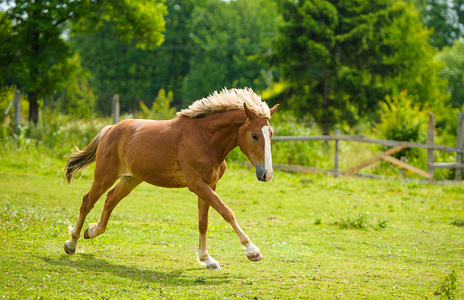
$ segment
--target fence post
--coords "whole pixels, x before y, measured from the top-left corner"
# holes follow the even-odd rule
[[[458,118],[457,139],[457,148],[461,149],[463,147],[464,141],[464,114],[461,112],[459,112]],[[455,173],[455,180],[461,180],[462,176],[462,169],[458,167],[457,166]],[[461,152],[457,152],[456,155],[456,161],[457,165],[462,163],[462,158],[463,154]]]
[[[435,143],[435,120],[434,115],[431,111],[429,114],[428,129],[428,133],[427,144],[433,146]],[[427,150],[428,162],[428,172],[432,177],[433,180],[434,172],[434,154],[435,150],[433,149],[429,149]]]
[[[21,122],[21,109],[20,104],[21,94],[19,89],[15,91],[14,98],[14,133],[16,133],[16,135],[19,131],[19,126]]]
[[[119,122],[120,105],[119,102],[119,95],[117,94],[115,94],[113,98],[113,106],[112,104],[113,112],[113,123],[116,124]]]
[[[338,177],[339,175],[339,141],[337,138],[335,141],[335,153],[334,162],[335,176]],[[335,131],[335,136],[339,136],[341,130],[337,129]]]

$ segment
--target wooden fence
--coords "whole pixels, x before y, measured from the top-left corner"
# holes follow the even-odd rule
[[[437,168],[452,168],[456,169],[455,176],[455,180],[461,180],[462,169],[464,168],[462,161],[464,150],[463,146],[464,138],[464,118],[463,113],[459,113],[457,137],[457,143],[456,147],[450,147],[443,145],[435,144],[435,119],[433,113],[429,113],[427,144],[411,142],[368,138],[361,136],[340,135],[338,130],[334,135],[316,136],[277,136],[273,137],[273,142],[294,141],[335,141],[334,170],[330,172],[337,176],[341,174],[346,175],[354,175],[357,171],[382,159],[414,172],[430,180],[434,180],[434,170]],[[376,144],[388,146],[392,148],[344,171],[341,171],[339,167],[339,141],[347,141]],[[422,170],[395,158],[392,155],[406,148],[420,148],[427,149],[428,171]],[[456,162],[435,162],[435,151],[456,153]],[[315,168],[290,165],[280,165],[276,164],[274,168],[293,171],[311,171]]]
[[[292,141],[335,141],[334,169],[332,173],[337,176],[341,174],[346,175],[354,175],[357,171],[382,159],[414,172],[430,180],[434,180],[434,170],[437,168],[452,168],[456,169],[455,176],[455,180],[461,180],[462,172],[464,165],[462,162],[464,150],[463,146],[464,142],[464,117],[463,113],[459,113],[458,119],[457,142],[456,147],[448,147],[444,145],[435,144],[435,119],[433,113],[429,113],[427,144],[411,142],[368,138],[361,136],[340,135],[338,129],[334,135],[316,136],[274,136],[273,142]],[[349,141],[376,144],[388,146],[392,148],[369,159],[342,172],[339,167],[339,141]],[[422,148],[427,149],[428,171],[422,170],[395,158],[392,155],[406,148]],[[14,126],[16,134],[20,123],[20,91],[17,90],[13,99],[5,112],[6,116],[14,103]],[[448,152],[452,152],[456,153],[456,162],[435,162],[435,151]],[[119,99],[119,95],[115,94],[113,98],[112,109],[113,121],[115,124],[119,122],[119,112],[120,108]],[[293,171],[313,171],[315,168],[291,165],[280,165],[276,164],[274,168]]]
[[[16,90],[14,97],[11,101],[5,112],[4,113],[4,117],[5,115],[6,117],[13,106],[14,120],[14,132],[18,134],[18,126],[20,125],[21,121],[21,114],[20,105],[21,95],[20,90]],[[119,94],[114,94],[112,104],[112,111],[113,123],[115,124],[119,122],[120,113],[120,109]]]
[[[4,116],[7,116],[11,108],[12,107],[13,107],[14,119],[14,133],[18,134],[18,126],[20,125],[21,117],[21,112],[20,105],[21,95],[20,90],[16,90],[16,91],[12,100],[4,113]]]

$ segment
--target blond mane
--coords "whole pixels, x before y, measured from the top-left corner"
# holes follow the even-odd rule
[[[193,103],[186,109],[182,109],[177,115],[181,115],[193,118],[220,111],[236,109],[243,110],[243,103],[247,104],[248,108],[252,110],[257,116],[270,119],[270,110],[266,102],[261,101],[261,97],[255,93],[251,88],[239,89],[229,89],[225,88],[219,92],[216,91],[205,98],[198,100]]]

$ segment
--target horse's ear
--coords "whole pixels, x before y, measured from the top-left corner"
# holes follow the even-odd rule
[[[274,115],[277,110],[277,109],[279,105],[280,104],[277,104],[270,109],[270,114],[271,116]]]
[[[257,117],[254,113],[254,112],[251,111],[246,104],[245,102],[244,105],[244,109],[248,119],[251,120],[255,119]]]

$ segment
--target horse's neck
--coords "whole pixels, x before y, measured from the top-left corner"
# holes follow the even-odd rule
[[[200,123],[199,125],[202,131],[211,142],[211,144],[214,149],[217,156],[218,163],[221,163],[238,144],[238,136],[240,128],[246,120],[246,116],[243,110],[230,110],[229,111],[217,112],[199,119]]]

